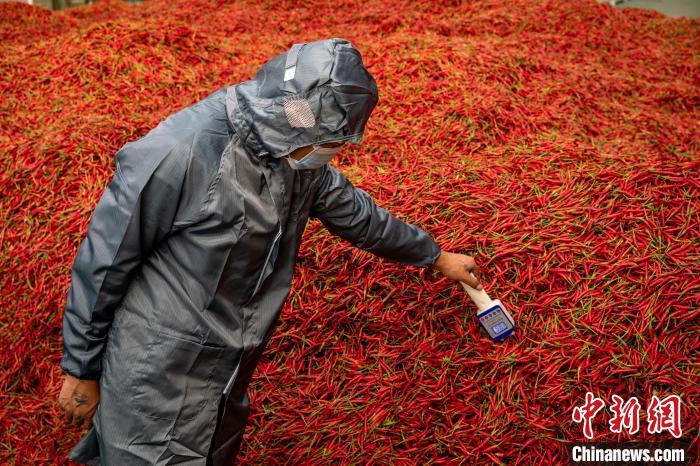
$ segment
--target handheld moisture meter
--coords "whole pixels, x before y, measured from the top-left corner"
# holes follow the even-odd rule
[[[460,281],[461,284],[472,300],[478,307],[477,318],[491,338],[495,341],[504,341],[514,330],[514,320],[499,299],[491,300],[485,290],[476,290],[465,283]]]

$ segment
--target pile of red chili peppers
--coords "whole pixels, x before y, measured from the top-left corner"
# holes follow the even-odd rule
[[[646,402],[675,393],[682,401],[683,438],[697,443],[699,435],[700,369],[700,22],[638,9],[617,9],[595,1],[543,0],[330,2],[162,1],[134,4],[110,0],[58,12],[18,3],[0,3],[0,202],[2,206],[0,334],[0,464],[60,464],[82,433],[65,425],[56,402],[61,383],[61,318],[72,262],[94,207],[114,171],[113,155],[123,144],[141,137],[168,115],[225,86],[251,78],[264,62],[297,42],[340,36],[355,44],[378,84],[380,98],[361,146],[346,148],[331,162],[393,214],[432,233],[445,250],[473,255],[484,270],[486,289],[505,304],[517,322],[516,334],[501,344],[492,343],[475,320],[475,308],[460,286],[435,271],[402,266],[376,257],[330,235],[316,219],[309,222],[284,315],[250,389],[252,412],[240,459],[245,464],[307,463],[490,464],[560,464],[566,461],[565,442],[584,440],[580,425],[572,421],[572,411],[590,391],[610,404],[613,394]],[[607,410],[592,421],[597,441],[664,441],[670,434],[648,434],[644,410],[638,434],[609,432]]]

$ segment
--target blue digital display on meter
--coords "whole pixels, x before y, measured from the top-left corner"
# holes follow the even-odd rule
[[[477,317],[483,327],[492,339],[496,341],[501,341],[508,337],[514,331],[514,322],[512,318],[502,305],[499,300],[493,300],[492,306],[477,315]]]
[[[495,326],[493,328],[494,333],[500,333],[506,329],[507,327],[505,323],[504,322],[500,322]]]

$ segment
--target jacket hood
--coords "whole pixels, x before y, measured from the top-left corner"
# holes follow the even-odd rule
[[[300,147],[328,142],[346,140],[354,145],[361,142],[365,126],[378,100],[377,83],[364,66],[360,52],[347,40],[338,37],[306,43],[296,43],[289,49],[266,62],[253,79],[227,87],[226,109],[231,124],[242,140],[252,153],[260,157],[267,155],[277,158],[287,155]]]

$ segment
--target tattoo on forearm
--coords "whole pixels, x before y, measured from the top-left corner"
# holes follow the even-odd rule
[[[74,400],[76,404],[76,406],[79,406],[86,405],[88,401],[88,397],[84,394],[76,394],[74,398]]]

